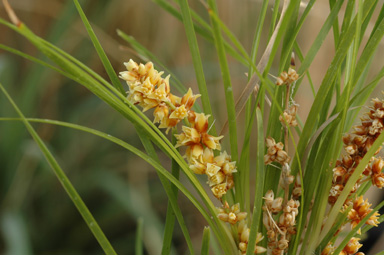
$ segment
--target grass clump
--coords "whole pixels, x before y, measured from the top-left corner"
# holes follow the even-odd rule
[[[162,246],[154,249],[163,254],[171,254],[175,222],[178,222],[190,254],[209,254],[211,250],[218,254],[361,254],[363,234],[373,226],[377,226],[383,220],[378,212],[384,201],[373,208],[364,195],[371,186],[381,189],[384,185],[384,161],[379,155],[384,139],[384,99],[374,98],[360,122],[355,120],[360,109],[365,105],[373,91],[380,86],[384,68],[367,81],[367,76],[384,33],[383,6],[378,16],[375,11],[380,3],[376,0],[347,1],[341,26],[338,19],[344,1],[329,1],[330,11],[314,41],[307,53],[302,52],[298,35],[316,1],[309,1],[301,13],[301,1],[283,1],[281,9],[277,0],[271,19],[266,47],[259,46],[269,2],[263,1],[250,54],[220,18],[216,0],[200,1],[209,18],[209,22],[191,9],[187,0],[172,1],[155,0],[158,5],[183,22],[200,95],[193,92],[165,70],[165,66],[155,56],[132,37],[119,30],[118,34],[146,61],[139,63],[131,59],[124,63],[126,70],[118,72],[112,66],[78,1],[74,0],[75,6],[107,74],[110,82],[71,55],[33,33],[15,14],[8,2],[4,2],[12,23],[0,18],[0,23],[23,36],[52,62],[43,61],[3,45],[3,49],[31,60],[54,70],[85,87],[113,109],[121,117],[132,123],[144,150],[130,144],[126,141],[87,127],[59,121],[26,118],[2,84],[2,91],[18,114],[18,118],[2,117],[2,121],[22,121],[53,169],[59,180],[106,254],[118,254],[115,250],[51,152],[30,123],[37,122],[64,126],[90,133],[111,141],[146,161],[156,170],[168,199]],[[197,38],[197,33],[212,44],[217,53],[225,100],[221,100],[220,107],[226,111],[226,120],[219,134],[208,88]],[[309,69],[325,38],[333,30],[335,52],[322,80],[314,82],[321,84],[316,91]],[[196,248],[192,241],[188,224],[178,201],[179,191],[192,203],[208,225],[202,232],[202,248]],[[247,70],[248,81],[242,88],[236,101],[228,57],[229,54]],[[296,101],[306,77],[315,97],[305,121],[299,116],[303,109]],[[136,235],[135,254],[144,254],[146,220],[140,217]],[[158,156],[158,149],[171,161],[171,171],[167,170]],[[181,173],[187,178],[188,185],[178,179]],[[157,69],[151,61],[157,62],[164,70]],[[173,94],[173,83],[181,95]],[[206,184],[196,175],[205,175]],[[143,113],[152,110],[153,117]],[[262,52],[260,60],[256,61],[258,53]],[[126,83],[127,87],[119,81],[119,77]],[[372,29],[368,30],[368,24],[373,24]],[[273,69],[273,62],[280,63]],[[237,117],[245,114],[244,120]],[[244,129],[242,136],[237,133]]]

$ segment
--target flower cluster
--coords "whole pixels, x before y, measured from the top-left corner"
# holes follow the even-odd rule
[[[149,62],[144,65],[142,64],[138,64],[132,60],[123,64],[127,67],[127,71],[120,72],[120,78],[124,79],[129,87],[128,98],[133,104],[136,104],[142,107],[144,111],[154,108],[154,123],[160,123],[159,128],[167,128],[167,131],[188,116],[195,101],[200,95],[193,95],[191,89],[181,98],[170,93],[169,74],[165,79],[162,78],[163,72],[158,72],[154,67],[152,62]]]
[[[364,253],[358,251],[362,246],[363,245],[359,243],[359,240],[361,239],[357,238],[354,237],[350,239],[350,240],[340,253],[340,255],[350,255],[354,254],[359,255],[364,255]]]
[[[246,254],[246,251],[248,246],[250,230],[246,223],[247,212],[240,212],[240,204],[238,203],[229,208],[229,203],[225,202],[222,208],[218,208],[219,213],[218,214],[218,218],[223,221],[234,225],[238,222],[237,229],[239,241],[239,254],[242,255]],[[264,238],[261,233],[257,233],[255,246],[254,250],[254,254],[263,253],[267,251],[266,248],[256,245]]]
[[[297,104],[293,104],[290,106],[285,110],[284,110],[283,114],[279,116],[279,119],[282,124],[290,126],[295,127],[299,124],[298,123],[296,119],[297,109],[298,111],[298,106]]]
[[[333,181],[328,200],[330,204],[334,204],[343,189],[349,178],[351,176],[361,160],[384,129],[384,100],[373,99],[373,105],[361,120],[361,125],[355,126],[352,134],[348,134],[343,137],[344,148],[346,153],[342,158],[343,159],[337,161],[334,169],[333,170]],[[379,188],[384,187],[384,175],[382,172],[384,165],[384,159],[372,157],[370,162],[357,182],[351,192],[352,193],[356,192],[362,182],[370,179],[373,185]],[[375,154],[379,153],[380,149]]]
[[[268,149],[267,153],[264,157],[264,162],[265,164],[269,164],[274,161],[279,163],[282,165],[289,162],[290,158],[287,153],[283,150],[284,146],[285,145],[281,142],[280,142],[276,144],[275,140],[271,137],[266,138],[266,144]]]
[[[272,254],[283,254],[288,248],[290,236],[296,234],[296,217],[298,214],[298,207],[300,206],[300,202],[297,200],[291,199],[284,203],[283,202],[283,198],[279,197],[275,199],[273,191],[269,190],[264,197],[265,201],[263,208],[263,223],[267,231],[268,241],[268,247],[272,252]],[[277,215],[280,213],[278,220],[275,220],[273,215]]]
[[[215,197],[221,200],[222,196],[230,189],[234,187],[233,173],[236,172],[236,162],[231,161],[231,157],[225,151],[221,151],[220,141],[224,136],[215,137],[209,134],[209,126],[208,121],[209,115],[194,112],[192,108],[196,100],[201,95],[194,95],[191,89],[181,98],[170,93],[169,75],[164,80],[162,77],[163,72],[158,72],[150,61],[144,65],[131,60],[125,64],[127,71],[120,72],[120,77],[126,81],[129,87],[128,98],[132,103],[141,106],[144,111],[154,108],[154,123],[160,123],[159,128],[167,128],[167,132],[181,121],[185,122],[181,129],[181,133],[175,135],[177,142],[175,147],[186,146],[185,156],[191,170],[197,174],[206,174],[208,178],[208,183]],[[218,208],[218,218],[233,225],[237,224],[237,228],[239,236],[239,251],[241,255],[246,253],[249,237],[250,230],[247,226],[246,221],[247,213],[240,211],[239,203],[230,207],[226,201],[222,208]],[[254,253],[264,253],[266,249],[257,245],[264,237],[259,232],[257,235]],[[215,155],[215,150],[220,152]]]
[[[297,80],[298,80],[299,76],[295,69],[294,68],[294,64],[293,62],[293,66],[291,62],[291,67],[289,67],[288,72],[283,71],[277,79],[276,84],[277,86],[288,85],[292,84],[293,83]],[[291,61],[292,63],[292,58]]]
[[[351,134],[347,134],[343,137],[344,149],[346,153],[336,163],[333,173],[332,186],[329,194],[328,201],[332,206],[340,195],[349,179],[362,159],[375,141],[384,129],[384,101],[376,98],[372,100],[373,104],[369,109],[370,111],[361,118],[361,125],[355,126],[354,130]],[[344,208],[353,207],[348,213],[347,218],[353,228],[362,221],[365,216],[372,212],[371,205],[368,200],[364,200],[362,195],[352,201],[351,195],[355,193],[362,183],[370,180],[373,185],[381,189],[384,185],[384,175],[382,171],[384,167],[384,160],[379,157],[372,157],[359,178],[350,192],[350,196],[344,203]],[[355,254],[362,245],[359,243],[357,238],[352,238],[340,254],[346,255],[349,254]],[[365,223],[376,227],[379,223],[378,219],[379,213],[375,212]],[[375,156],[379,153],[380,149],[375,152]],[[356,254],[364,254],[360,252]],[[332,254],[322,252],[325,254]]]
[[[238,226],[239,244],[239,254],[241,255],[245,255],[248,246],[248,242],[249,238],[250,230],[247,226],[247,225],[244,219],[243,221],[240,222]],[[258,254],[263,253],[267,251],[267,249],[261,246],[258,246],[257,244],[264,239],[264,238],[261,233],[257,233],[256,240],[255,248],[254,250],[254,254]]]
[[[245,212],[241,212],[240,209],[240,204],[238,203],[234,205],[231,207],[229,207],[229,205],[226,201],[223,206],[223,208],[218,208],[219,213],[218,214],[218,218],[223,221],[226,222],[227,222],[233,225],[240,221],[244,220],[247,216],[247,213]]]
[[[283,150],[284,146],[282,142],[277,143],[273,138],[269,137],[266,139],[267,153],[264,157],[264,163],[269,164],[273,162],[277,162],[282,166],[281,170],[280,185],[284,191],[284,198],[280,197],[275,198],[273,190],[269,190],[264,197],[265,201],[263,208],[263,223],[267,231],[268,243],[268,249],[272,252],[269,254],[283,254],[288,250],[290,238],[296,233],[296,218],[300,204],[298,200],[301,195],[301,181],[299,176],[295,178],[291,173],[289,162],[291,160],[287,152]],[[283,72],[277,80],[277,85],[287,85],[287,100],[286,104],[287,108],[279,118],[279,119],[285,126],[287,137],[287,128],[290,126],[297,126],[296,116],[298,105],[293,104],[288,108],[289,89],[289,85],[298,79],[298,75],[295,70],[291,67],[287,73]],[[295,183],[291,194],[291,198],[288,201],[290,186],[295,180]]]
[[[177,139],[176,147],[185,146],[187,147],[185,155],[192,171],[198,174],[206,174],[208,177],[208,182],[214,195],[220,199],[230,189],[234,186],[233,176],[232,173],[236,171],[236,167],[235,162],[231,162],[231,158],[225,151],[214,157],[214,150],[222,150],[219,141],[224,136],[216,137],[208,134],[208,121],[209,115],[194,112],[192,108],[196,100],[200,95],[194,95],[191,89],[181,98],[172,94],[170,91],[169,76],[162,78],[163,73],[156,70],[151,62],[144,64],[138,64],[132,60],[124,64],[128,70],[120,73],[120,77],[126,81],[129,87],[128,98],[131,102],[142,107],[144,111],[154,108],[154,123],[160,123],[159,128],[167,128],[167,132],[171,128],[176,126],[180,121],[185,120],[186,126],[182,126],[182,133],[175,135]]]
[[[354,255],[352,254],[359,255],[364,255],[364,253],[358,251],[362,246],[363,245],[359,243],[359,238],[352,237],[347,244],[339,254],[340,255]],[[324,249],[321,254],[322,255],[332,255],[336,248],[330,243],[328,243],[328,244]]]
[[[183,133],[174,136],[177,138],[177,143],[176,147],[182,146],[187,146],[186,153],[185,155],[192,171],[197,174],[206,174],[208,178],[208,183],[215,197],[219,199],[230,189],[234,187],[233,173],[236,172],[236,163],[231,161],[231,157],[224,151],[215,157],[213,150],[222,150],[219,141],[223,136],[217,137],[212,136],[207,133],[208,125],[208,116],[195,113],[195,120],[189,118],[192,127],[182,126]]]
[[[364,202],[363,197],[364,196],[360,196],[353,201],[353,202],[349,202],[352,203],[353,207],[348,213],[348,219],[350,220],[352,228],[353,228],[358,224],[360,223],[362,219],[370,213],[373,209],[370,208],[372,204],[368,203],[368,199],[367,198]],[[367,220],[366,224],[370,225],[375,226],[377,227],[379,223],[378,219],[379,213],[376,212]]]

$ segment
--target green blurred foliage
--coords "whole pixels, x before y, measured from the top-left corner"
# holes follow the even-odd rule
[[[40,124],[33,125],[52,151],[119,254],[134,254],[137,217],[142,216],[144,221],[143,234],[145,253],[160,254],[167,199],[155,172],[149,166],[121,148],[93,136],[64,128]],[[0,122],[0,253],[9,255],[36,254],[42,255],[81,254],[102,254],[102,250],[83,221],[22,124],[18,122]],[[143,148],[132,125],[87,90],[51,71],[0,50],[0,79],[27,117],[57,119],[91,127],[121,138],[138,147]],[[124,70],[123,62],[132,58],[139,61],[138,56],[116,35],[117,28],[132,36],[158,56],[182,81],[188,87],[197,88],[190,56],[182,24],[149,0],[110,0],[82,1],[83,7],[116,71]],[[105,73],[82,24],[72,1],[56,0],[16,0],[10,1],[20,19],[39,35],[68,52],[107,78]],[[250,47],[260,3],[256,1],[227,1],[219,1],[221,18],[238,37],[248,51]],[[199,40],[209,91],[212,96],[213,110],[217,126],[221,127],[225,122],[224,92],[217,90],[216,83],[220,83],[220,72],[213,46],[205,41]],[[193,240],[200,247],[204,222],[193,206],[180,196],[181,207]],[[28,42],[5,27],[0,27],[0,42],[32,55],[44,58]],[[248,78],[243,74],[248,71],[229,57],[235,96],[237,98]],[[188,249],[177,225],[173,243],[175,254],[183,254]],[[12,117],[16,116],[5,97],[0,94],[0,117]],[[326,70],[327,56],[319,54],[323,59],[312,67],[320,69],[312,77],[317,81]],[[304,50],[311,44],[305,40],[312,37],[309,25],[300,36]],[[197,1],[190,1],[192,6],[197,12],[206,14],[204,7]],[[304,105],[313,98],[307,96],[297,100]],[[166,167],[170,170],[170,163],[159,154]],[[309,94],[310,89],[303,86],[303,95]],[[0,17],[6,17],[4,10],[0,9]],[[326,44],[322,50],[330,52]],[[266,41],[262,39],[261,45],[265,45]],[[228,140],[224,145],[229,148]],[[243,132],[244,126],[238,132]]]

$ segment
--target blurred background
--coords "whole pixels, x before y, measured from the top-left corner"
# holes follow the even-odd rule
[[[77,131],[50,125],[32,124],[47,144],[119,254],[133,254],[138,216],[144,219],[144,242],[146,254],[160,254],[167,203],[167,199],[154,169],[125,150],[94,136]],[[26,255],[103,254],[101,249],[23,125],[18,122],[0,122],[0,254],[15,255]],[[116,71],[124,71],[123,63],[131,58],[139,62],[140,58],[116,33],[116,28],[131,35],[159,58],[187,86],[198,92],[190,54],[182,23],[149,0],[88,0],[81,3]],[[48,69],[0,50],[0,79],[26,116],[61,120],[91,127],[121,138],[138,147],[142,147],[132,125],[86,89]],[[72,1],[58,0],[9,0],[21,20],[38,35],[67,51],[107,79],[107,76],[89,39]],[[220,0],[219,4],[220,16],[249,52],[261,3],[257,0]],[[226,119],[226,114],[219,67],[214,46],[199,37],[199,43],[217,129],[221,129]],[[304,53],[307,52],[328,14],[328,1],[317,1],[298,38],[298,42]],[[180,195],[179,202],[195,246],[200,248],[204,221],[200,214],[184,196]],[[333,44],[333,38],[330,33],[310,69],[314,85],[319,86],[335,51]],[[29,42],[6,27],[0,26],[0,43],[7,45],[37,57],[45,59]],[[229,57],[234,93],[237,99],[247,82],[246,69],[233,58]],[[304,121],[314,98],[308,82],[304,80],[295,99],[300,106],[299,114]],[[173,254],[186,254],[187,246],[176,223]],[[368,80],[383,66],[384,44],[379,46]],[[0,94],[0,117],[12,117],[16,115],[6,98]],[[207,13],[203,5],[197,1],[190,1],[191,6],[208,21]],[[259,53],[265,48],[270,18],[266,19],[264,35]],[[168,170],[171,162],[160,153],[160,157]],[[238,132],[241,140],[244,129],[240,123]],[[5,11],[1,6],[0,17],[7,19]],[[384,87],[382,82],[375,92],[377,96]],[[229,148],[229,142],[224,140],[224,147]],[[272,15],[272,2],[268,14]],[[374,244],[367,244],[365,248],[371,248]],[[377,251],[384,249],[382,245],[377,247]],[[376,195],[380,199],[379,191],[375,189]],[[189,187],[187,183],[181,175],[181,180]],[[375,25],[369,24],[368,31]]]

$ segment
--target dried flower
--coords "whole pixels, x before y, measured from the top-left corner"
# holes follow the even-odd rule
[[[279,119],[282,124],[289,126],[296,127],[298,124],[296,118],[297,111],[298,109],[298,105],[296,104],[292,104],[294,105],[289,106],[289,108],[285,110],[284,110],[283,114],[279,116]]]
[[[267,153],[264,157],[264,162],[265,164],[269,164],[272,162],[277,162],[283,165],[289,162],[290,158],[287,153],[283,150],[284,146],[283,143],[280,142],[276,144],[275,140],[271,137],[266,138],[266,144],[268,148]]]
[[[283,71],[279,76],[276,81],[276,85],[278,86],[285,85],[289,85],[296,81],[299,77],[299,76],[294,68],[290,67],[289,66],[288,72]]]
[[[218,216],[219,219],[225,222],[227,222],[233,225],[240,221],[244,220],[246,218],[247,214],[246,212],[241,212],[240,209],[240,204],[238,203],[234,205],[230,208],[227,202],[225,202],[223,206],[223,208],[218,208],[219,211]]]
[[[250,230],[244,220],[242,222],[241,220],[238,226],[239,242],[239,254],[242,255],[246,254],[246,252],[248,244]],[[261,246],[256,245],[265,238],[264,237],[261,233],[257,233],[256,240],[255,248],[254,250],[254,254],[258,254],[263,253],[267,251],[267,249]]]
[[[328,202],[334,204],[343,189],[349,178],[353,173],[355,169],[380,134],[384,129],[384,117],[383,113],[384,109],[384,101],[380,101],[379,99],[372,99],[373,106],[369,107],[370,111],[361,118],[361,125],[355,126],[352,134],[346,134],[343,138],[344,148],[347,154],[343,156],[342,160],[338,160],[334,169],[333,170],[333,184],[330,192]],[[359,188],[363,175],[371,179],[373,185],[379,188],[384,187],[384,174],[381,172],[384,166],[384,161],[380,158],[372,157],[369,163],[365,168],[362,175],[358,180],[351,192],[352,195]],[[380,149],[375,154],[379,153]]]

